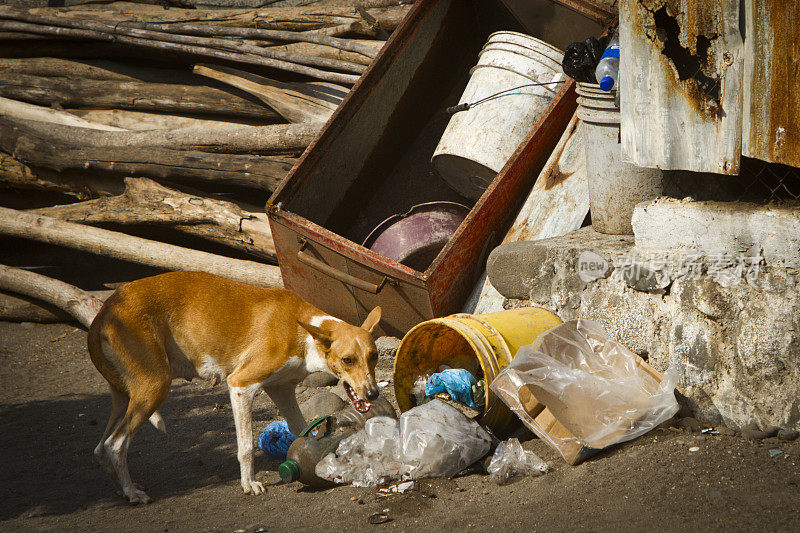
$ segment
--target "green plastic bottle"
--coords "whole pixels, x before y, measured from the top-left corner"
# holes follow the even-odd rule
[[[335,451],[340,441],[351,435],[363,427],[368,419],[379,416],[387,416],[396,419],[396,414],[390,403],[382,398],[377,398],[367,413],[360,413],[351,406],[335,413],[315,420],[292,443],[287,453],[287,460],[279,466],[278,472],[283,482],[299,481],[307,485],[318,487],[332,487],[334,483],[316,476],[315,472],[316,464],[328,454]]]

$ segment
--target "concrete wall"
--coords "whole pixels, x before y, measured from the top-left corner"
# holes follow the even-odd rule
[[[759,264],[746,269],[735,263],[720,265],[715,258],[691,256],[673,251],[644,252],[634,247],[632,237],[601,235],[586,227],[567,236],[532,242],[509,243],[498,248],[489,257],[488,272],[491,283],[514,305],[540,305],[555,311],[565,320],[579,317],[598,320],[610,335],[650,361],[660,371],[674,365],[681,376],[679,390],[685,414],[693,413],[701,422],[739,428],[758,428],[764,430],[774,427],[800,429],[800,275],[796,269],[759,260]],[[579,268],[581,253],[590,252],[607,260],[608,268],[593,268],[588,276],[585,268]]]

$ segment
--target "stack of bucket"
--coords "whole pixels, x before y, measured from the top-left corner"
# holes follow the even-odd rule
[[[578,118],[585,123],[582,127],[585,137],[586,163],[592,224],[597,232],[609,234],[632,234],[631,219],[635,205],[641,202],[651,200],[661,195],[663,190],[661,170],[641,167],[622,161],[620,138],[620,109],[615,102],[616,91],[604,91],[596,84],[578,82],[577,86],[578,100]]]
[[[471,77],[458,104],[469,104],[488,99],[453,115],[432,157],[432,162],[443,178],[451,187],[467,198],[478,199],[511,157],[562,86],[561,82],[539,86],[518,87],[535,83],[559,82],[567,80],[560,67],[564,52],[540,40],[521,33],[503,31],[492,34],[480,53],[478,64],[470,71]]]

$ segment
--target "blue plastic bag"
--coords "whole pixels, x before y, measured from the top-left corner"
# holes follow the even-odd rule
[[[296,437],[289,428],[286,420],[280,420],[269,423],[261,433],[258,438],[257,444],[260,449],[271,456],[280,459],[285,459],[289,448]]]
[[[441,372],[433,374],[426,383],[425,388],[425,396],[431,397],[440,392],[445,392],[450,395],[451,399],[464,404],[474,409],[479,410],[478,406],[474,403],[472,393],[472,386],[477,382],[471,373],[464,369],[447,369]]]

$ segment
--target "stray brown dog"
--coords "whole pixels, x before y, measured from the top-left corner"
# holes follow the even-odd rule
[[[380,321],[381,309],[377,307],[371,311],[361,327],[353,326],[322,312],[288,290],[263,288],[200,272],[173,272],[131,282],[119,288],[105,303],[88,330],[88,347],[91,360],[110,385],[112,400],[110,417],[102,438],[94,451],[96,458],[119,482],[126,497],[133,503],[146,503],[151,500],[131,479],[127,464],[127,453],[133,434],[148,420],[161,431],[165,431],[164,421],[156,410],[167,396],[173,379],[198,377],[211,380],[214,385],[224,378],[228,385],[236,429],[242,488],[245,493],[260,494],[265,492],[263,484],[253,479],[253,437],[251,408],[254,395],[262,388],[270,396],[294,433],[299,434],[306,426],[295,396],[295,385],[311,372],[324,371],[339,377],[356,409],[366,412],[379,393],[373,373],[378,357],[372,333]]]

